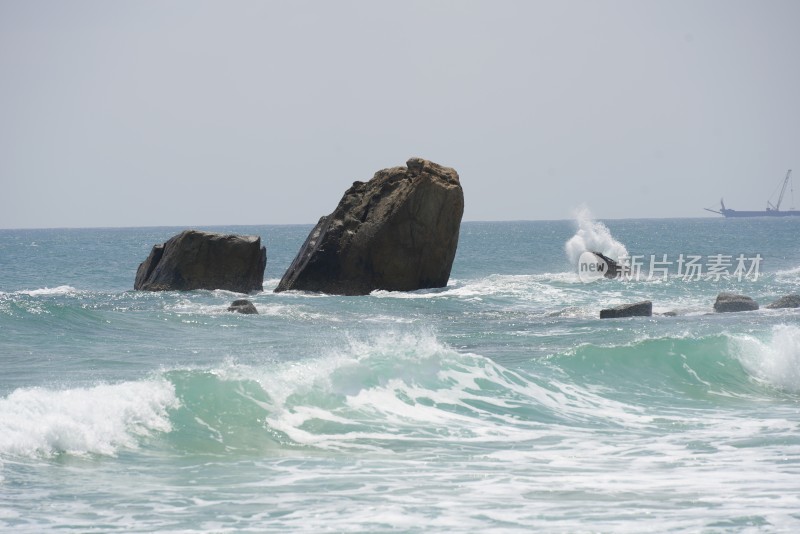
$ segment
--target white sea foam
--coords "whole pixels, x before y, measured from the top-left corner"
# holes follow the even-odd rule
[[[303,320],[326,320],[332,322],[342,322],[341,318],[335,315],[308,311],[305,306],[296,304],[277,304],[273,303],[265,304],[256,304],[259,314],[276,317]]]
[[[525,305],[534,304],[538,307],[549,308],[555,306],[561,308],[586,296],[580,282],[576,273],[546,273],[533,275],[505,275],[495,274],[476,279],[453,281],[445,288],[403,292],[375,291],[370,294],[377,298],[404,299],[457,299],[478,302],[486,298],[513,298]]]
[[[325,320],[331,322],[340,322],[341,318],[331,314],[326,314],[313,311],[303,303],[295,301],[267,302],[261,302],[255,298],[251,298],[258,311],[259,315],[301,320]],[[228,317],[240,319],[245,319],[237,314],[233,315],[227,310],[232,299],[228,298],[214,303],[196,301],[189,298],[182,298],[164,305],[164,310],[173,313],[183,316],[191,316]],[[247,316],[249,321],[255,316]]]
[[[800,327],[793,325],[775,325],[772,330],[772,337],[767,341],[763,341],[753,336],[734,336],[730,338],[731,351],[753,377],[766,382],[780,389],[795,393],[800,392]]]
[[[226,302],[221,302],[217,304],[210,304],[206,302],[197,302],[187,298],[183,298],[177,301],[165,304],[164,309],[167,311],[179,314],[200,315],[217,315],[227,313],[227,308],[229,304]]]
[[[800,275],[800,266],[794,268],[780,271],[778,271],[774,274],[778,277],[796,277]]]
[[[136,447],[138,439],[156,432],[168,432],[171,428],[167,411],[178,406],[173,386],[165,380],[154,380],[63,390],[32,388],[18,389],[5,398],[0,399],[0,455],[32,457],[41,456],[45,457],[61,453],[80,455],[90,454],[115,455],[119,449]]]
[[[350,449],[384,450],[413,442],[479,443],[487,440],[512,443],[529,440],[553,421],[608,421],[612,424],[639,426],[650,422],[639,409],[563,383],[538,384],[535,378],[513,371],[479,355],[460,353],[441,343],[432,334],[416,335],[387,333],[367,340],[352,340],[344,347],[317,358],[259,370],[240,370],[241,375],[256,378],[271,399],[266,408],[266,423],[299,444],[335,450]]]
[[[30,296],[47,296],[66,295],[75,294],[80,291],[70,285],[61,285],[53,288],[45,287],[40,289],[19,291],[18,293]]]
[[[575,235],[566,242],[565,251],[570,264],[577,267],[581,254],[586,251],[599,252],[615,260],[628,255],[626,247],[612,236],[610,231],[603,223],[594,221],[588,207],[582,206],[575,211],[575,219],[578,227]]]
[[[269,278],[264,280],[263,279],[262,287],[264,291],[272,291],[276,288],[279,283],[281,279],[279,278]]]

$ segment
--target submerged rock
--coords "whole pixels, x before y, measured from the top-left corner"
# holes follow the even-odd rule
[[[323,216],[308,237],[274,291],[301,290],[346,295],[363,295],[375,290],[405,291],[446,286],[456,251],[464,202],[459,177],[455,170],[420,158],[408,159],[406,166],[379,170],[369,182],[355,182],[345,193],[335,210],[329,216]]]
[[[243,293],[262,290],[263,278],[266,262],[266,248],[262,246],[260,237],[214,233],[191,230],[186,230],[159,245],[155,245],[147,259],[141,263],[137,270],[134,289],[139,290],[160,291],[167,290],[222,289]]]
[[[226,311],[235,312],[245,314],[259,314],[254,304],[250,301],[246,299],[238,299],[233,301]]]
[[[796,294],[790,294],[792,295],[787,295],[780,298],[776,301],[766,306],[766,308],[770,309],[791,308],[796,308],[800,307],[800,295]]]
[[[748,296],[724,292],[718,295],[714,304],[714,308],[715,312],[729,312],[752,311],[759,309],[759,305]]]
[[[600,319],[613,318],[619,318],[639,316],[652,316],[652,302],[648,300],[637,303],[621,305],[613,308],[603,309],[600,312]]]

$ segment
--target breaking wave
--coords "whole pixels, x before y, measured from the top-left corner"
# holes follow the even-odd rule
[[[523,370],[509,368],[481,355],[455,350],[428,333],[420,335],[389,333],[365,339],[350,339],[338,346],[297,361],[244,365],[231,361],[211,369],[178,369],[163,371],[155,379],[64,390],[21,388],[0,400],[0,456],[50,457],[59,454],[112,456],[155,439],[178,451],[202,454],[262,454],[278,450],[305,449],[396,452],[414,449],[512,446],[548,435],[565,425],[575,428],[645,428],[680,418],[681,406],[770,399],[776,389],[791,393],[800,392],[800,327],[783,325],[775,328],[770,339],[725,335],[645,339],[621,346],[582,345],[568,353],[554,354]]]
[[[610,231],[603,223],[594,221],[588,207],[582,205],[575,213],[577,228],[576,234],[565,243],[565,251],[571,266],[577,266],[581,254],[586,251],[599,252],[615,260],[628,256],[627,248],[612,236]]]
[[[800,327],[792,325],[777,325],[772,328],[771,337],[765,341],[753,336],[733,336],[730,340],[730,348],[733,353],[752,376],[779,389],[795,393],[800,392]]]
[[[114,455],[122,448],[135,448],[140,439],[161,432],[168,432],[171,428],[168,411],[178,405],[173,386],[164,380],[154,380],[62,390],[35,388],[18,389],[5,398],[0,399],[0,455],[47,457],[64,453],[75,455],[95,454]]]

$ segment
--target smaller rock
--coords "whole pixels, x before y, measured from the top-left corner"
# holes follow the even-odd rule
[[[266,262],[266,251],[259,236],[247,236],[190,230],[186,230],[174,236],[162,244],[155,245],[146,260],[139,265],[134,282],[134,290],[161,291],[187,291],[201,289],[211,290],[220,289],[242,293],[263,290],[263,281]]]
[[[718,295],[714,305],[714,310],[719,313],[726,312],[755,311],[759,309],[759,305],[750,297],[743,295],[723,292]]]
[[[613,279],[619,276],[621,271],[618,262],[603,254],[599,252],[592,251],[590,252],[606,263],[607,268],[604,274],[604,278]]]
[[[796,308],[800,307],[800,295],[796,294],[790,294],[792,295],[787,295],[780,298],[776,301],[766,306],[766,308],[770,309],[791,308]]]
[[[637,303],[621,305],[613,308],[603,309],[600,312],[600,319],[613,318],[619,318],[639,316],[652,316],[652,303],[650,300]]]
[[[256,308],[252,302],[246,299],[239,299],[232,302],[230,306],[226,309],[230,312],[235,312],[245,314],[259,314]]]
[[[675,311],[668,311],[661,314],[660,315],[667,317],[674,317],[678,315],[679,314]]]

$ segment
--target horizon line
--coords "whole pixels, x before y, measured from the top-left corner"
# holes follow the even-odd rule
[[[272,226],[315,226],[314,222],[307,223],[259,223],[255,224],[239,223],[232,223],[228,224],[222,223],[186,225],[166,224],[121,226],[53,226],[31,227],[2,227],[0,231],[47,230],[109,230],[161,228],[181,228],[190,229],[195,228]],[[598,221],[652,220],[699,219],[712,219],[725,220],[729,218],[711,216],[683,217],[612,217],[606,218],[600,217],[591,219]],[[532,222],[573,222],[576,218],[563,218],[561,219],[511,219],[507,220],[485,219],[462,220],[460,224],[467,223],[509,223]]]

